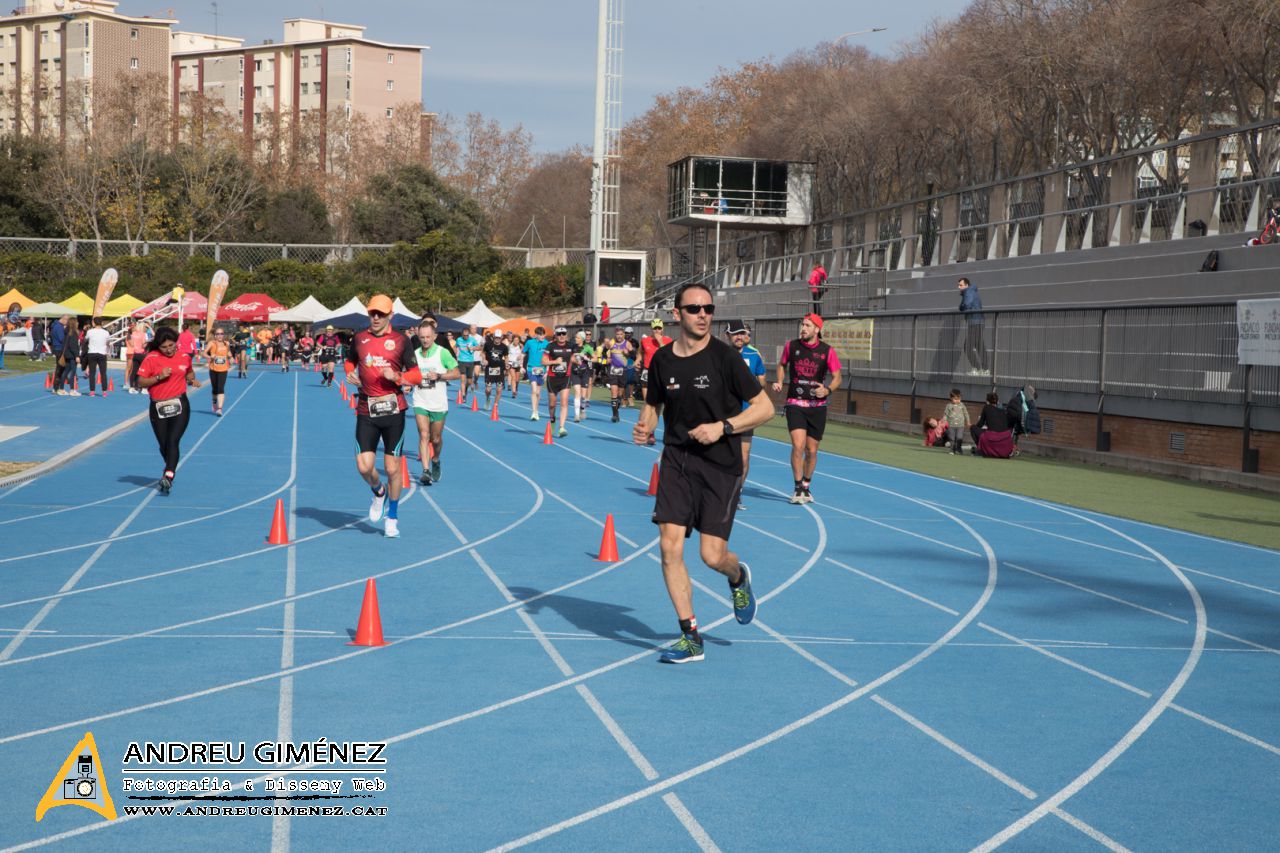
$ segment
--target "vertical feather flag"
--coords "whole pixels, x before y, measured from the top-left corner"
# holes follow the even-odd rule
[[[221,306],[229,281],[227,272],[220,269],[215,272],[211,281],[207,308],[206,331],[206,338],[208,338],[216,321],[218,312]]]
[[[114,289],[118,281],[118,274],[115,268],[107,268],[101,275],[94,303],[92,317],[101,317],[107,303],[111,298]]]

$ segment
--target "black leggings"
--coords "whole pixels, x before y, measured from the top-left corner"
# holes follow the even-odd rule
[[[76,375],[76,362],[75,358],[67,357],[65,364],[60,365],[55,369],[54,386],[55,390],[61,390],[64,386],[70,386],[74,387],[74,382]]]
[[[219,371],[209,370],[209,378],[212,395],[217,395],[224,394],[228,371]]]
[[[128,385],[133,388],[138,388],[137,374],[145,355],[134,353],[131,357],[128,367]]]
[[[160,454],[164,457],[166,473],[173,474],[178,466],[180,451],[180,442],[189,422],[190,410],[188,399],[185,393],[181,396],[182,409],[180,413],[169,418],[158,418],[154,398],[150,402],[149,408],[151,424],[159,445]]]
[[[102,389],[105,393],[107,389],[107,356],[103,354],[90,354],[85,357],[87,362],[86,370],[88,374],[91,393],[96,390],[98,377],[100,377]]]

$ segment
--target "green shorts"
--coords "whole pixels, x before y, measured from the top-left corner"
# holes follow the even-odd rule
[[[430,422],[445,422],[448,412],[446,411],[431,411],[418,407],[414,407],[413,410],[416,415],[426,416]]]

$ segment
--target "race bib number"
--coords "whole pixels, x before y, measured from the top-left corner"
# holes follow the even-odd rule
[[[609,366],[609,375],[612,377],[620,377],[624,376],[625,372],[625,368],[618,366]]]
[[[380,417],[394,414],[398,412],[398,403],[397,396],[393,394],[368,398],[368,409],[370,417]]]
[[[497,365],[491,365],[486,368],[486,376],[493,378],[501,378],[502,371],[502,367]]]
[[[531,367],[530,370],[531,375],[537,376],[541,376],[543,373],[543,368],[539,367]]]
[[[180,415],[183,410],[183,402],[181,397],[156,401],[155,405],[157,417],[161,419],[168,419]]]
[[[639,383],[642,385],[648,385],[648,368],[641,370],[639,377]]]
[[[552,372],[557,375],[564,375],[567,371],[567,364],[560,363],[552,365]]]
[[[215,356],[212,363],[220,366],[224,365],[228,362],[227,358],[223,356]]]

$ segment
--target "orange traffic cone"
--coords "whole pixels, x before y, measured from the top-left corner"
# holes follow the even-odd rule
[[[411,488],[411,484],[408,465],[407,462],[407,457],[402,455],[400,458],[400,465],[402,485],[402,489],[407,490]]]
[[[478,401],[478,395],[474,395],[472,398],[471,411],[474,412],[479,412]]]
[[[646,495],[656,495],[659,482],[659,467],[658,463],[654,463]]]
[[[344,401],[347,400],[349,396],[344,382],[339,385],[341,397]]]
[[[346,645],[360,646],[385,646],[380,620],[375,579],[369,578],[366,583],[361,610],[355,638]]]
[[[600,549],[597,561],[608,562],[615,562],[619,560],[614,527],[614,522],[612,514],[607,514]]]
[[[49,389],[53,387],[53,377],[52,373],[46,373],[45,377],[44,388]]]
[[[542,443],[545,445],[550,445],[554,444],[552,436],[552,424],[549,420],[547,424]]]
[[[277,499],[269,533],[267,540],[269,544],[278,545],[287,545],[289,543],[282,499]]]
[[[357,399],[356,395],[350,395],[348,398],[349,402],[349,406],[351,410],[355,411],[358,406]]]
[[[499,403],[498,399],[495,399],[490,417],[490,421],[500,421],[499,410]]]
[[[464,399],[463,390],[459,389],[457,400],[457,405],[462,406],[464,403]]]
[[[108,378],[108,384],[107,391],[114,392],[115,390],[114,378]]]

